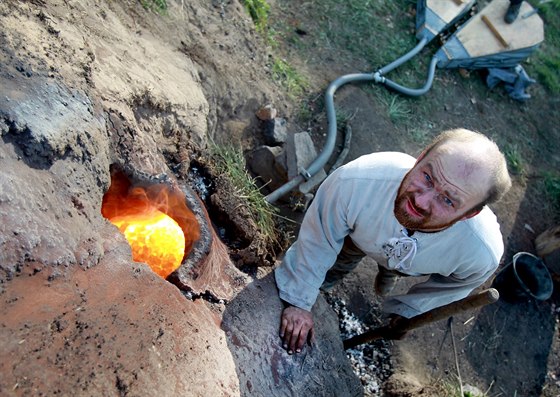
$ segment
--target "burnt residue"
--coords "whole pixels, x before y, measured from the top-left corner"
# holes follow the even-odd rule
[[[0,98],[0,134],[4,142],[13,145],[18,156],[30,167],[36,169],[49,169],[56,160],[73,159],[81,161],[92,153],[85,153],[85,149],[92,143],[80,141],[80,136],[87,130],[98,130],[102,128],[94,105],[85,91],[69,87],[50,77],[47,65],[41,62],[31,64],[29,60],[21,58],[18,54],[12,53],[9,62],[0,65],[0,84],[2,91]]]
[[[251,240],[248,234],[241,225],[233,220],[231,215],[226,208],[217,201],[218,196],[223,196],[223,191],[226,181],[222,178],[213,174],[208,164],[200,160],[194,160],[190,161],[187,171],[184,175],[185,183],[194,190],[207,209],[208,213],[211,214],[211,223],[220,239],[232,250],[244,249],[250,245]],[[172,168],[175,172],[179,173],[183,164],[178,164]]]
[[[35,140],[28,125],[16,123],[15,121],[5,117],[1,122],[2,136],[4,142],[8,144],[12,144],[19,159],[23,160],[26,164],[32,168],[39,169],[49,169],[55,159],[53,148],[45,138]]]

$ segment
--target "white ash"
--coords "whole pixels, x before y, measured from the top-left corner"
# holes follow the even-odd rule
[[[202,172],[198,167],[192,166],[189,170],[189,175],[188,175],[191,186],[202,200],[204,201],[208,198],[210,189],[212,188],[212,183],[208,178],[204,176]]]
[[[380,387],[393,372],[391,360],[391,354],[389,350],[390,342],[380,339],[347,350],[346,352],[356,375],[359,377],[364,388],[364,395],[367,397],[380,397],[382,392]],[[345,300],[334,297],[330,294],[325,294],[326,299],[338,316],[341,338],[344,340],[367,331],[369,327],[346,308]],[[382,324],[371,324],[372,329]]]

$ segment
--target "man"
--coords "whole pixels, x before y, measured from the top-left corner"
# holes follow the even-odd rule
[[[513,23],[517,18],[522,4],[523,0],[510,0],[510,3],[508,8],[504,17],[504,21],[509,24]]]
[[[441,134],[417,159],[402,153],[387,152],[365,155],[338,169],[323,182],[304,218],[297,241],[289,248],[282,263],[274,272],[280,297],[288,305],[282,312],[280,335],[289,353],[300,352],[305,342],[313,339],[313,319],[311,310],[321,287],[326,290],[355,267],[363,256],[368,255],[378,263],[379,271],[375,281],[376,292],[384,296],[389,294],[399,276],[430,276],[429,280],[413,286],[405,295],[390,296],[384,303],[384,312],[409,318],[426,311],[463,298],[489,278],[497,267],[503,252],[502,238],[496,218],[486,204],[497,201],[511,186],[506,163],[497,146],[482,134],[458,128]]]

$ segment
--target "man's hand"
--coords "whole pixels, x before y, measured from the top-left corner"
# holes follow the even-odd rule
[[[314,335],[314,331],[313,316],[311,312],[294,306],[288,306],[283,311],[281,319],[280,336],[283,342],[283,346],[291,355],[294,351],[299,353],[306,341],[311,345]]]

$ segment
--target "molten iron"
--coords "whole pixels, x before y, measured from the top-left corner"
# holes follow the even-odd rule
[[[191,250],[194,244],[200,237],[200,228],[194,214],[186,205],[184,195],[173,190],[168,184],[156,184],[144,186],[133,186],[125,175],[120,172],[113,172],[110,188],[103,198],[102,214],[124,234],[131,247],[134,261],[147,263],[153,271],[165,279],[181,266],[183,259]]]
[[[158,275],[165,278],[180,266],[184,255],[185,245],[185,239],[184,234],[177,222],[167,215],[160,211],[153,209],[152,211],[131,215],[117,216],[113,218],[109,219],[125,236],[131,247],[134,261],[147,263]]]

